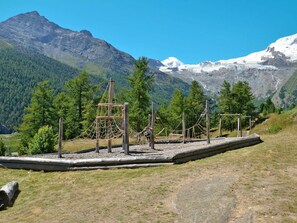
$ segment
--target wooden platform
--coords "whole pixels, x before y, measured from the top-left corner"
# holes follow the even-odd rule
[[[187,143],[186,144],[178,143],[157,144],[155,150],[151,150],[147,145],[130,146],[130,155],[125,155],[121,148],[114,148],[112,153],[108,153],[104,150],[100,150],[99,154],[92,151],[87,153],[73,154],[63,154],[63,158],[57,158],[57,154],[46,154],[38,156],[14,157],[0,157],[0,167],[8,168],[53,171],[86,170],[117,168],[127,168],[146,167],[178,164],[211,156],[216,154],[257,144],[261,142],[260,136],[256,134],[251,135],[251,136],[239,138],[221,138],[211,139],[211,143],[207,145],[206,141],[202,141]]]

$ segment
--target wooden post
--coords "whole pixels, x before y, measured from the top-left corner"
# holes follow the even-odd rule
[[[110,79],[109,84],[108,101],[108,137],[109,135],[108,140],[108,153],[112,152],[112,143],[111,138],[112,134],[111,117],[112,110],[112,106],[114,94],[114,81]]]
[[[99,120],[96,116],[96,153],[99,153],[99,134],[100,136],[99,129]]]
[[[59,121],[59,132],[58,147],[58,158],[62,158],[62,148],[63,132],[63,118],[60,118]]]
[[[6,208],[11,202],[16,192],[19,190],[19,186],[17,181],[13,181],[3,186],[0,190],[0,210]]]
[[[222,135],[222,118],[220,114],[219,116],[219,137],[223,136]]]
[[[155,121],[155,109],[153,101],[152,103],[152,108],[151,123],[151,139],[150,137],[151,141],[151,149],[155,149],[154,146],[154,139],[155,141],[154,137],[154,133]]]
[[[126,103],[124,105],[124,118],[123,123],[124,121],[123,125],[124,129],[123,140],[124,144],[123,142],[123,147],[125,155],[129,155],[129,139],[128,122],[129,122],[128,119],[128,110],[129,105],[130,104]]]
[[[242,137],[241,121],[241,116],[239,113],[237,117],[238,118],[237,125],[237,137]]]
[[[190,129],[191,128],[187,129],[187,138],[190,139],[191,138],[190,133]]]
[[[250,135],[252,130],[252,125],[251,116],[249,118],[249,125]]]
[[[183,139],[183,143],[185,143],[186,131],[185,115],[185,114],[183,111],[182,116],[182,131]]]
[[[192,138],[193,138],[197,137],[195,135],[195,126],[193,126],[192,131]]]
[[[149,114],[148,117],[148,126],[151,127],[151,114]]]
[[[209,104],[207,99],[206,102],[206,121],[207,137],[207,144],[210,144],[210,123],[209,108]]]

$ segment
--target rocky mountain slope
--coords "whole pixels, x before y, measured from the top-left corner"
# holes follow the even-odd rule
[[[4,40],[14,45],[21,46],[26,48],[33,49],[37,52],[76,68],[86,70],[90,73],[108,79],[112,77],[121,88],[127,85],[125,78],[132,72],[135,59],[128,54],[117,49],[110,44],[103,40],[93,37],[89,31],[85,30],[78,32],[63,28],[43,17],[37,12],[30,12],[18,15],[0,23],[0,39]],[[175,87],[186,91],[188,88],[188,84],[153,68],[149,71],[155,75],[156,85],[153,97],[160,101],[170,98]]]
[[[95,73],[103,69],[107,72],[110,71],[114,71],[128,73],[131,68],[132,68],[134,59],[128,54],[118,50],[105,41],[99,39],[93,38],[91,32],[84,30],[77,32],[63,28],[41,16],[36,12],[28,12],[30,13],[21,14],[0,23],[0,38],[4,39],[13,44],[20,45],[24,47],[31,48],[47,56],[75,67],[82,69],[94,67],[93,72]]]
[[[240,81],[248,81],[256,97],[260,98],[264,98],[271,95],[282,87],[282,86],[292,75],[297,68],[297,34],[294,35],[282,38],[271,44],[263,51],[253,53],[244,57],[227,60],[222,60],[215,62],[208,61],[197,64],[185,64],[173,57],[169,57],[169,58],[161,62],[163,65],[156,66],[159,70],[175,77],[177,77],[189,83],[194,80],[196,80],[203,86],[205,90],[213,94],[217,95],[224,80],[233,83]]]

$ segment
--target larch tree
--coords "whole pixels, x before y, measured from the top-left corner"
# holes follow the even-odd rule
[[[72,138],[80,134],[86,124],[84,117],[85,117],[84,113],[86,113],[86,109],[90,108],[89,105],[93,99],[94,88],[91,84],[90,78],[89,74],[85,71],[84,71],[75,78],[69,81],[65,85],[65,89],[66,89],[65,93],[68,99],[68,111],[64,122],[66,126],[65,129],[65,134],[67,138]],[[94,118],[95,120],[95,115]]]
[[[52,126],[54,121],[53,100],[53,91],[48,81],[44,81],[39,83],[33,91],[30,105],[26,108],[25,113],[23,117],[23,122],[20,126],[19,131],[25,136],[31,138],[37,133],[39,128],[46,125]]]
[[[170,123],[172,129],[175,129],[177,126],[181,121],[182,114],[185,110],[185,104],[186,104],[184,95],[180,90],[176,89],[173,94],[172,98],[168,107],[168,112]]]
[[[127,99],[130,105],[129,118],[132,128],[138,131],[142,131],[143,127],[147,125],[147,116],[149,112],[150,104],[150,97],[149,93],[152,89],[154,81],[154,75],[147,75],[148,67],[148,61],[146,57],[141,57],[135,61],[135,67],[132,74],[127,78],[130,88]]]
[[[252,93],[252,91],[248,83],[240,81],[234,84],[232,88],[231,87],[230,83],[224,81],[218,98],[218,102],[219,110],[221,114],[232,114],[253,115],[254,113],[255,107],[253,103],[254,97]],[[232,130],[236,117],[224,117],[223,127],[227,129]],[[242,122],[243,125],[246,122]]]
[[[244,82],[240,81],[236,83],[235,83],[233,87],[231,92],[233,105],[232,108],[233,111],[231,112],[245,115],[253,115],[255,108],[255,107],[253,103],[254,97],[252,93],[251,87],[249,86],[248,82]]]
[[[205,103],[206,97],[203,92],[203,90],[196,80],[191,83],[189,95],[186,99],[185,105],[186,107],[186,121],[188,126],[190,126],[194,125],[203,111],[205,107]]]

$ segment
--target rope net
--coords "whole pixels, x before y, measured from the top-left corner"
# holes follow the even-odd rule
[[[71,141],[77,144],[81,144],[85,145],[77,149],[72,149],[76,151],[89,148],[94,148],[96,145],[97,136],[99,141],[101,141],[100,145],[106,145],[108,140],[114,139],[118,139],[122,137],[124,132],[123,127],[123,104],[117,104],[115,98],[113,86],[114,82],[110,81],[107,86],[102,96],[98,105],[96,113],[96,117],[94,117],[94,120],[87,129],[84,130],[80,135],[73,139]],[[63,141],[63,145],[64,147],[68,142]],[[66,146],[69,147],[69,145]]]

